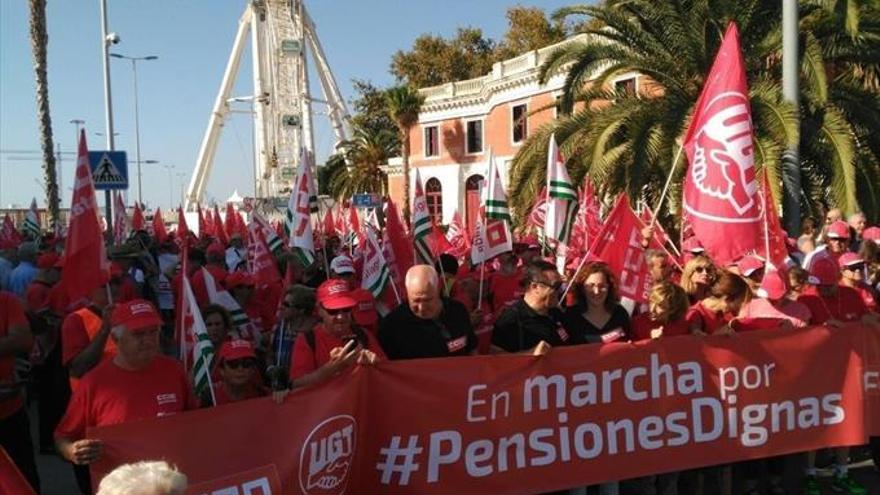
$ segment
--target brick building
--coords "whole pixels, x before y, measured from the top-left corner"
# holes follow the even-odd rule
[[[430,212],[439,224],[448,224],[457,210],[471,228],[480,203],[478,185],[487,172],[490,148],[502,175],[502,182],[507,186],[509,166],[518,149],[533,130],[556,118],[557,111],[554,104],[560,96],[566,74],[558,74],[542,85],[538,82],[539,69],[549,55],[561,45],[585,40],[587,35],[579,35],[559,43],[494,64],[491,73],[478,78],[419,89],[425,98],[417,123],[410,131],[411,194],[414,193],[415,169],[419,170]],[[403,180],[401,159],[389,160],[388,170],[390,195],[400,205],[403,199]],[[640,77],[635,74],[624,74],[613,81],[616,86],[639,92]]]

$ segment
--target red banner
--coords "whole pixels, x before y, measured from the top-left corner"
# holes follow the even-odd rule
[[[159,457],[175,464],[191,479],[191,494],[234,487],[270,487],[271,493],[325,495],[346,493],[421,494],[475,493],[519,494],[549,491],[619,479],[817,449],[821,447],[863,444],[869,433],[880,434],[877,367],[880,362],[880,340],[877,330],[856,326],[843,329],[773,330],[726,337],[677,337],[634,344],[626,343],[557,348],[547,357],[515,355],[419,360],[360,367],[326,384],[293,393],[282,406],[266,398],[158,419],[96,429],[88,436],[105,441],[104,456],[92,469],[96,479],[120,463]]]

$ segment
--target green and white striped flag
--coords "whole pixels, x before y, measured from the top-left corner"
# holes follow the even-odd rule
[[[575,219],[578,196],[577,191],[569,176],[555,139],[555,135],[551,134],[548,148],[547,183],[548,198],[547,213],[545,218],[544,233],[546,238],[555,240],[563,244],[567,244],[571,236],[571,228]]]
[[[416,168],[415,185],[415,190],[413,202],[412,225],[413,240],[416,254],[416,263],[433,265],[433,258],[431,250],[428,243],[428,238],[432,231],[432,221],[428,211],[427,204],[420,177],[419,170]]]
[[[30,234],[33,239],[40,239],[41,231],[40,218],[35,197],[33,199],[30,208],[26,214],[23,225],[23,230]]]
[[[489,156],[488,185],[486,189],[486,211],[486,219],[505,220],[509,226],[511,222],[510,212],[506,196],[494,156],[490,149]]]
[[[375,298],[380,298],[383,291],[390,279],[390,272],[388,264],[378,243],[376,236],[374,227],[370,224],[366,224],[364,229],[366,241],[363,246],[358,248],[363,249],[363,273],[361,286],[372,293]]]
[[[210,371],[215,354],[215,350],[206,330],[206,326],[197,305],[189,280],[189,276],[183,276],[184,306],[183,310],[186,323],[185,329],[188,335],[181,340],[185,342],[192,341],[192,373],[195,393],[197,397],[210,396],[212,401],[216,406]],[[189,361],[184,358],[184,362]]]
[[[285,227],[289,240],[289,245],[303,266],[309,266],[314,262],[315,258],[312,223],[312,213],[318,213],[317,195],[312,175],[308,151],[303,150],[287,209]]]

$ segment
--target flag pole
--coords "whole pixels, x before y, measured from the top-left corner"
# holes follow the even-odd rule
[[[559,300],[560,306],[564,301],[568,293],[571,288],[576,277],[579,272],[583,267],[589,257],[590,252],[588,251],[583,255],[582,259],[568,284],[567,284],[565,289],[562,295]]]
[[[765,166],[762,171],[764,175],[763,186],[762,202],[763,204],[763,215],[765,250],[765,263],[771,265],[769,236],[768,213],[768,207],[775,207],[775,205],[768,205],[768,192],[765,187],[769,185],[769,179],[766,166]]]
[[[393,277],[389,277],[389,281],[393,292],[399,305],[402,304],[402,300],[395,282],[394,283]]]
[[[478,299],[477,305],[476,309],[479,310],[482,305],[483,292],[484,284],[485,264],[486,264],[485,258],[481,263],[480,275],[480,279]]]
[[[653,228],[653,226],[656,221],[657,215],[667,194],[675,170],[683,149],[683,144],[681,144],[676,154],[668,175],[667,179],[660,197],[655,207],[652,211],[652,219],[649,228]]]

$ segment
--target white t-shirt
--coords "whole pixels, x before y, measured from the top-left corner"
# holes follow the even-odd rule
[[[157,291],[157,300],[160,310],[173,310],[175,306],[173,293],[170,280],[165,275],[166,270],[177,264],[179,259],[178,255],[170,253],[163,253],[158,255],[158,261],[160,272]]]

